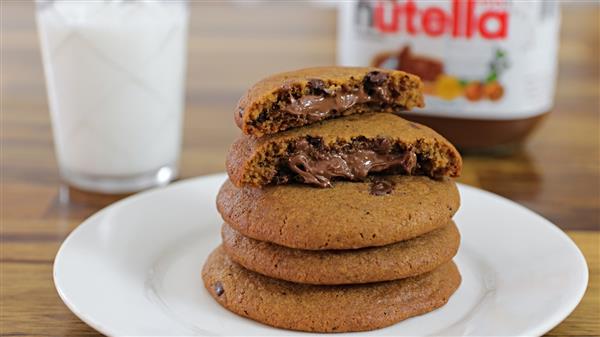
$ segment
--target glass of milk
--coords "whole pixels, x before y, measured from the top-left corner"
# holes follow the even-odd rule
[[[56,154],[62,179],[68,184],[80,189],[106,193],[126,193],[169,183],[177,176],[181,142],[189,8],[185,1],[138,1],[134,0],[114,1],[64,1],[37,1],[37,21],[48,94]]]

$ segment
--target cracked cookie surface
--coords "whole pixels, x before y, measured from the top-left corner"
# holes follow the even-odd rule
[[[361,115],[354,115],[317,123],[309,126],[259,138],[243,135],[235,141],[231,147],[226,160],[227,173],[236,186],[259,186],[292,183],[305,183],[322,187],[330,187],[333,180],[341,180],[360,181],[375,173],[411,175],[423,175],[433,177],[459,177],[462,167],[462,158],[453,145],[433,130],[425,126],[410,122],[393,114],[368,113]]]

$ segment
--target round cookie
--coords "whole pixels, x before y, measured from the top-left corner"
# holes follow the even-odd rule
[[[461,277],[454,263],[450,262],[429,273],[400,280],[357,285],[342,285],[334,286],[298,284],[274,279],[252,272],[236,264],[228,258],[220,246],[208,258],[203,268],[202,275],[205,287],[217,302],[227,309],[239,315],[276,327],[288,329],[315,332],[342,332],[371,330],[388,326],[407,318],[431,311],[444,305],[459,286]]]
[[[380,247],[375,247],[352,250],[302,250],[289,248],[243,236],[228,225],[223,223],[222,231],[223,247],[229,257],[235,262],[248,269],[273,278],[299,283],[336,285],[334,284],[352,284],[394,280],[417,275],[430,271],[451,260],[458,250],[460,239],[460,235],[455,224],[452,222],[444,227],[412,239]]]
[[[378,172],[382,174],[424,175],[432,177],[450,176],[459,177],[462,169],[462,159],[458,151],[442,136],[426,126],[413,123],[393,114],[379,113],[367,113],[358,115],[348,116],[317,123],[312,125],[258,138],[247,135],[240,136],[232,145],[226,159],[226,167],[229,178],[235,186],[261,186],[294,182],[308,183],[319,186],[329,186],[329,180],[363,181],[366,175]]]
[[[367,182],[334,182],[333,188],[316,188],[305,185],[282,185],[259,188],[247,187],[238,189],[228,179],[221,188],[217,197],[217,207],[224,220],[243,235],[262,241],[266,241],[292,248],[315,250],[326,249],[351,249],[385,245],[413,238],[448,224],[459,206],[460,199],[456,184],[449,179],[434,180],[423,176],[394,176],[381,177]]]
[[[320,67],[301,69],[272,75],[254,84],[240,99],[234,115],[236,125],[245,133],[258,137],[283,131],[287,129],[305,126],[321,120],[335,118],[340,116],[373,111],[375,105],[377,112],[391,112],[424,106],[423,85],[419,77],[401,71],[368,67],[337,67]],[[303,102],[297,109],[289,110],[284,107],[290,107],[290,99],[293,95],[297,103]],[[340,104],[339,96],[346,96],[345,104]],[[328,101],[332,105],[328,108],[322,104]],[[314,106],[315,100],[319,102],[318,106]],[[350,105],[348,100],[353,101]]]

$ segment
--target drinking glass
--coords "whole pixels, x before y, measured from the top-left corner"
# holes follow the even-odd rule
[[[181,144],[189,9],[186,1],[49,1],[37,1],[37,23],[40,40],[57,161],[62,181],[79,189],[105,193],[126,193],[168,183],[177,176]]]

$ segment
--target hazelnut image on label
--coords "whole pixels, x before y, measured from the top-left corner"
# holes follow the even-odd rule
[[[447,75],[441,75],[436,78],[435,85],[435,92],[437,96],[443,99],[447,100],[451,100],[455,99],[463,94],[461,85],[459,79],[453,76]]]
[[[485,97],[489,99],[489,100],[496,101],[502,98],[504,91],[503,87],[496,81],[492,81],[494,82],[487,83],[484,87],[483,89]]]
[[[469,82],[466,86],[464,90],[464,96],[470,101],[478,101],[482,99],[483,95],[483,86],[481,82],[477,81],[472,81],[474,82]]]

